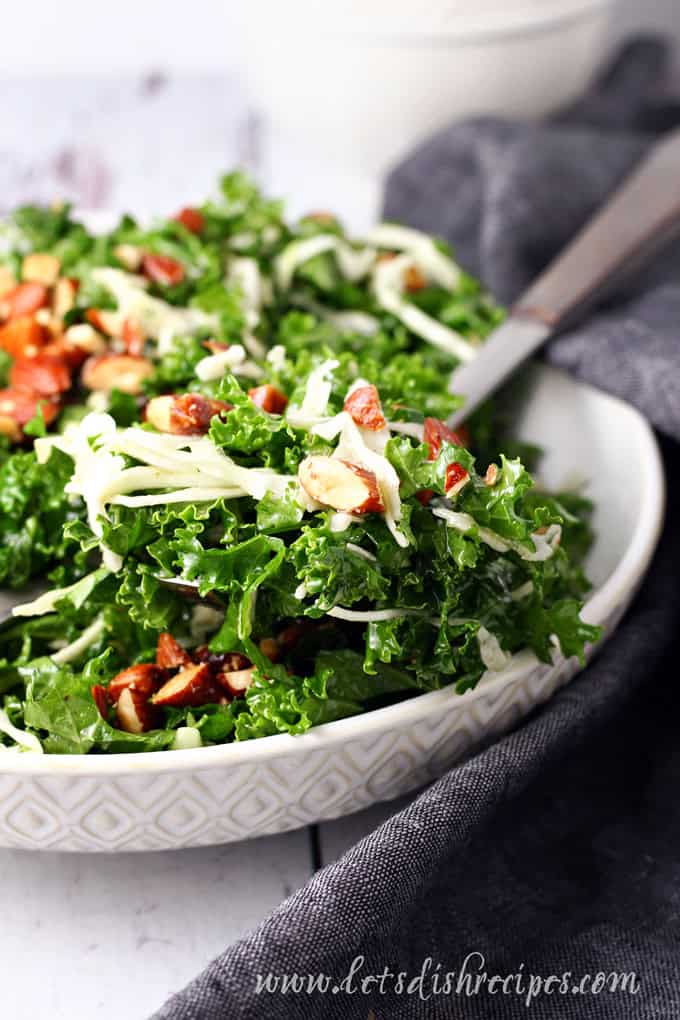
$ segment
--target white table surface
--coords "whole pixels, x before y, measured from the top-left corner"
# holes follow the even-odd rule
[[[74,854],[0,850],[0,886],[3,900],[0,927],[0,1016],[5,1020],[144,1020],[174,991],[179,990],[228,945],[259,922],[286,897],[306,882],[314,870],[313,833],[307,829],[228,846],[137,854]],[[322,862],[328,864],[407,801],[377,806],[352,817],[321,825],[316,839]]]

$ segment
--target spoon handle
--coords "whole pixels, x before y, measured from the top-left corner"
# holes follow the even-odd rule
[[[476,358],[452,373],[451,390],[465,397],[465,407],[450,420],[456,425],[494,391],[510,373],[551,336],[574,323],[599,302],[605,293],[639,268],[680,233],[680,131],[674,131],[659,142],[606,203],[518,300],[505,323],[487,339]]]

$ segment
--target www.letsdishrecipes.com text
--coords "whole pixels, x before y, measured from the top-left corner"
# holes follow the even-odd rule
[[[640,980],[635,972],[600,971],[578,974],[568,970],[558,974],[540,975],[529,972],[521,962],[516,970],[508,974],[489,973],[484,955],[480,952],[470,952],[463,960],[458,970],[448,970],[430,957],[425,958],[418,973],[395,970],[386,965],[380,973],[368,973],[365,968],[366,961],[363,955],[356,956],[345,974],[340,976],[323,973],[257,974],[255,988],[257,995],[335,995],[364,996],[373,1000],[387,995],[409,996],[424,1001],[447,996],[471,997],[486,994],[494,996],[516,996],[529,1008],[533,1001],[543,996],[577,996],[617,994],[636,995],[640,992]]]

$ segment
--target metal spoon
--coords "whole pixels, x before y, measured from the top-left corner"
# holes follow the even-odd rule
[[[475,359],[457,368],[452,375],[450,389],[465,398],[465,404],[450,417],[449,424],[454,428],[497,389],[501,383],[550,338],[578,321],[607,293],[680,234],[680,131],[674,131],[658,143],[602,208],[518,300],[506,320],[484,343]]]

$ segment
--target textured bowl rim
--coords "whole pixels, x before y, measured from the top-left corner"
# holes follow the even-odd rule
[[[475,689],[457,695],[450,686],[356,716],[323,724],[297,736],[282,734],[248,741],[184,750],[97,755],[41,755],[29,753],[3,754],[0,758],[0,774],[104,776],[131,776],[139,774],[178,772],[201,772],[218,768],[254,765],[261,761],[331,749],[340,744],[375,737],[385,731],[406,727],[429,715],[447,710],[454,705],[468,704],[497,691],[537,665],[533,652],[523,651],[514,656],[509,667],[490,678],[483,678]],[[665,476],[658,444],[651,426],[637,409],[620,399],[568,376],[575,387],[597,394],[599,400],[610,405],[614,414],[627,415],[639,435],[641,451],[638,480],[641,496],[641,511],[631,540],[623,556],[611,574],[586,603],[583,614],[589,623],[601,623],[637,589],[652,559],[662,528],[665,505]],[[538,372],[564,378],[565,373],[541,364]]]

